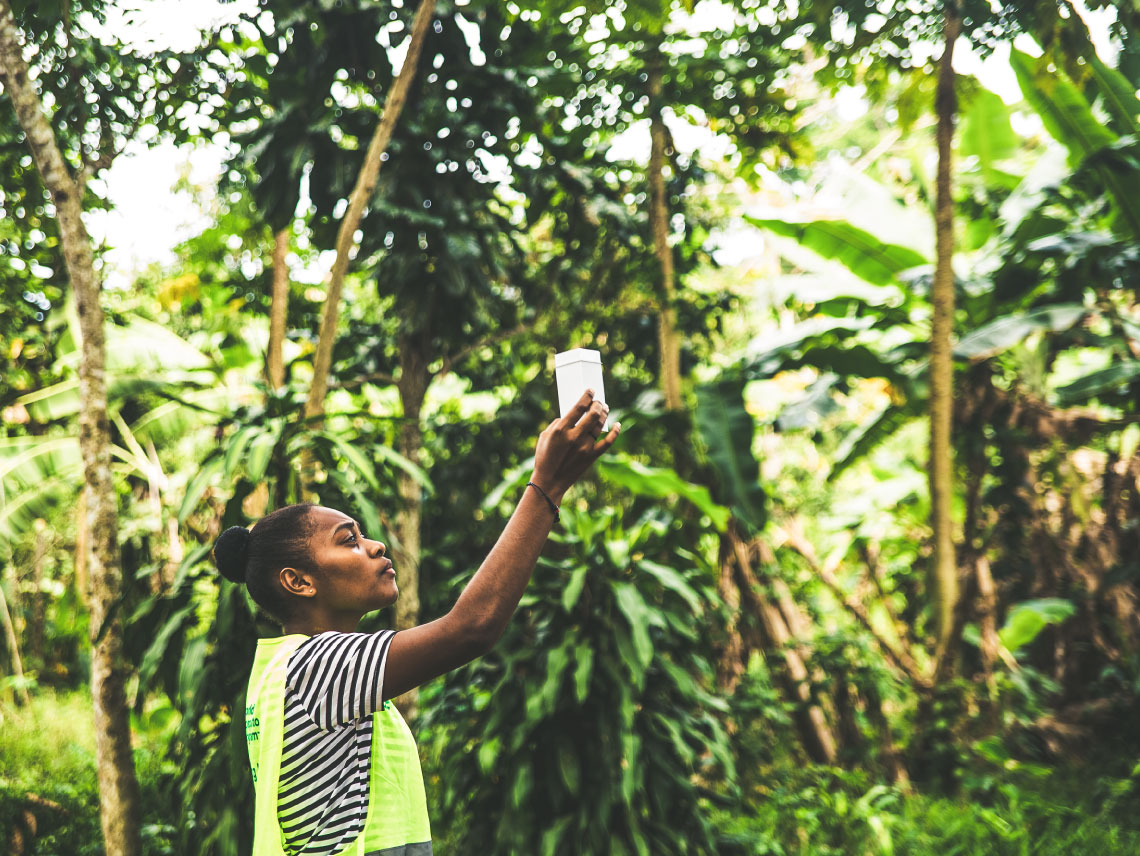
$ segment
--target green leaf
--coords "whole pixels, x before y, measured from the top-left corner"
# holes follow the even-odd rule
[[[731,508],[734,515],[754,532],[762,529],[765,521],[765,493],[759,482],[759,465],[752,452],[755,427],[752,417],[745,408],[743,399],[744,377],[731,377],[697,388],[697,406],[694,414],[697,431],[716,479],[718,500]]]
[[[262,431],[259,425],[247,425],[238,429],[229,439],[225,447],[223,477],[227,482],[233,480],[239,465],[243,462],[248,444]]]
[[[512,789],[512,804],[517,809],[523,808],[526,798],[532,789],[533,777],[532,767],[528,764],[525,764],[518,769]]]
[[[505,473],[501,481],[487,496],[484,500],[481,507],[484,511],[489,511],[495,508],[501,503],[508,493],[516,491],[527,482],[534,466],[534,458],[532,457]]]
[[[1051,67],[1047,58],[1035,59],[1015,49],[1011,51],[1011,62],[1025,98],[1038,113],[1050,134],[1068,150],[1070,166],[1077,167],[1099,153],[1110,149],[1121,139],[1096,118],[1089,103],[1074,84],[1058,69]],[[1135,169],[1122,169],[1117,162],[1094,162],[1091,169],[1115,200],[1118,209],[1116,221],[1122,220],[1133,237],[1140,238],[1140,173]]]
[[[1095,118],[1090,105],[1077,88],[1057,68],[1049,69],[1050,62],[1046,57],[1034,58],[1016,49],[1011,49],[1011,64],[1018,80],[1023,96],[1040,116],[1048,132],[1069,151],[1069,165],[1075,167],[1090,155],[1115,141],[1116,136]]]
[[[627,583],[616,583],[613,587],[618,607],[625,617],[629,625],[632,640],[639,664],[643,670],[648,667],[653,657],[653,646],[648,629],[652,618],[650,609],[634,585]]]
[[[593,669],[594,657],[594,650],[587,645],[579,645],[576,650],[577,661],[574,672],[575,692],[578,703],[582,704],[589,695],[590,681]]]
[[[163,625],[146,651],[138,671],[140,683],[145,687],[165,656],[172,638],[185,627],[194,616],[196,607],[192,604],[175,612]]]
[[[918,408],[922,403],[909,399],[902,405],[887,403],[871,414],[858,426],[847,433],[834,455],[834,461],[828,475],[828,481],[833,481],[849,467],[906,424],[916,417]]]
[[[193,512],[212,479],[223,464],[223,460],[220,454],[216,452],[199,466],[198,471],[187,487],[178,514],[178,522],[183,523],[189,515]]]
[[[565,644],[551,650],[547,658],[545,680],[540,692],[543,702],[543,708],[548,715],[557,708],[558,697],[569,656],[568,645]]]
[[[578,759],[570,743],[564,740],[560,742],[558,753],[558,764],[560,772],[568,793],[572,798],[577,796],[580,782]]]
[[[584,564],[575,568],[569,580],[563,590],[561,599],[563,608],[566,612],[570,612],[576,604],[583,590],[589,568]]]
[[[1140,360],[1129,360],[1116,363],[1085,375],[1067,385],[1056,389],[1059,402],[1063,407],[1085,402],[1099,394],[1109,391],[1121,389],[1140,377]]]
[[[1135,88],[1121,72],[1105,64],[1093,50],[1088,52],[1085,57],[1092,71],[1092,76],[1105,108],[1113,117],[1124,134],[1133,135],[1140,135],[1140,125],[1137,121],[1137,116],[1140,111],[1140,101],[1137,97]]]
[[[1010,112],[1000,96],[984,88],[976,91],[963,115],[959,146],[960,154],[966,157],[976,157],[986,183],[992,184],[991,178],[996,162],[1012,157],[1018,150],[1019,140],[1010,123]]]
[[[364,453],[354,445],[343,439],[340,435],[329,432],[321,432],[323,436],[329,439],[334,447],[347,462],[351,470],[364,479],[372,490],[379,492],[381,487],[373,464]],[[374,445],[373,450],[378,450],[386,447]]]
[[[0,438],[0,496],[6,501],[22,487],[32,487],[40,484],[44,479],[63,474],[72,474],[82,469],[82,459],[77,438],[72,436],[52,437],[21,436],[21,437]]]
[[[1011,652],[1031,643],[1046,626],[1061,623],[1075,613],[1075,606],[1067,600],[1055,598],[1046,598],[1022,602],[1011,608],[1004,624],[998,634],[1002,645]]]
[[[203,682],[203,671],[207,648],[207,639],[200,636],[189,641],[184,650],[179,672],[179,697],[184,700],[191,698],[198,692]]]
[[[80,401],[78,380],[73,378],[43,388],[24,395],[18,398],[17,402],[25,407],[32,418],[38,422],[49,422],[75,415],[80,411]]]
[[[62,473],[46,479],[21,491],[16,497],[4,497],[4,502],[0,504],[0,534],[4,539],[5,551],[10,551],[11,547],[10,541],[22,534],[30,531],[36,519],[47,515],[64,497],[74,496],[77,478],[81,478],[81,467],[76,467],[74,471]]]
[[[684,578],[681,574],[672,568],[649,559],[642,559],[636,563],[638,568],[654,577],[664,587],[674,592],[682,597],[694,612],[700,612],[702,607],[700,597]]]
[[[849,343],[856,334],[873,326],[877,320],[873,317],[855,318],[823,316],[818,316],[795,324],[788,328],[759,336],[749,344],[744,365],[745,376],[749,380],[767,379],[790,367],[817,364],[808,355],[829,347],[842,350],[830,343],[839,342]],[[788,362],[797,358],[799,362]]]
[[[1057,333],[1071,328],[1082,320],[1089,312],[1082,304],[1057,304],[1017,314],[1001,316],[964,336],[954,349],[954,356],[959,359],[982,360],[992,357],[1027,339],[1032,334],[1038,332]]]
[[[687,482],[671,469],[649,467],[630,458],[613,456],[600,459],[596,465],[598,473],[607,480],[616,484],[637,495],[659,498],[678,496],[687,500],[711,519],[714,527],[719,531],[725,531],[731,511],[713,501],[708,488]]]
[[[255,484],[260,483],[263,479],[274,449],[280,438],[281,430],[283,426],[281,420],[273,420],[269,428],[255,437],[250,444],[246,469],[249,480]]]
[[[822,220],[800,223],[771,219],[762,219],[745,216],[745,220],[755,226],[795,240],[824,258],[840,262],[857,276],[874,285],[895,284],[897,275],[904,270],[928,264],[929,260],[911,248],[884,242],[870,233],[841,220]]]
[[[541,852],[542,856],[555,856],[557,850],[558,842],[562,839],[564,831],[573,818],[572,814],[561,818],[543,832],[541,844]]]
[[[501,747],[501,743],[498,737],[493,737],[481,743],[477,752],[477,760],[480,768],[484,774],[489,774],[493,768]]]
[[[434,485],[424,469],[394,450],[382,444],[370,447],[376,456],[408,474],[430,495],[434,494]]]
[[[631,730],[624,733],[622,737],[623,747],[623,755],[621,760],[622,772],[622,796],[627,805],[632,803],[633,792],[636,781],[634,777],[639,761],[639,756],[641,744],[641,739]]]

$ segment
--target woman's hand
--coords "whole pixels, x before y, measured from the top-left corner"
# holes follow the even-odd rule
[[[533,480],[559,504],[562,496],[601,455],[613,445],[620,431],[620,423],[614,425],[603,438],[603,427],[609,411],[608,405],[593,399],[593,391],[588,389],[566,415],[554,421],[541,433],[536,450]]]

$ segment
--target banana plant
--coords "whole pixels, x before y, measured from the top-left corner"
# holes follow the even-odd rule
[[[205,354],[172,332],[146,319],[131,316],[124,324],[107,324],[109,391],[111,415],[119,431],[119,443],[113,448],[117,469],[152,479],[157,456],[143,451],[143,443],[159,444],[184,437],[188,432],[205,424],[234,392],[218,383],[219,370]],[[27,532],[31,523],[74,495],[83,475],[75,424],[80,402],[77,377],[72,377],[25,395],[16,401],[36,423],[53,425],[47,434],[6,437],[0,443],[0,537],[10,541]],[[78,358],[73,316],[71,326],[57,345],[57,369],[73,370]],[[157,399],[160,403],[128,424],[122,413]]]
[[[1092,78],[1093,104],[1061,71],[1051,70],[1047,61],[1014,51],[1011,61],[1027,102],[1068,155],[1070,168],[1042,185],[1037,174],[1028,176],[1009,195],[984,244],[971,259],[976,274],[957,283],[967,325],[960,329],[955,356],[962,365],[1005,358],[1026,341],[1044,336],[1053,362],[1061,351],[1095,345],[1104,349],[1104,357],[1086,374],[1054,381],[1046,393],[1059,405],[1070,406],[1096,400],[1119,405],[1134,399],[1140,378],[1140,330],[1127,306],[1106,296],[1131,284],[1140,260],[1140,148],[1135,137],[1120,135],[1095,117],[1098,104],[1115,117],[1115,127],[1133,128],[1140,103],[1122,74],[1100,62]],[[839,389],[852,377],[878,377],[889,381],[893,396],[845,436],[832,469],[832,478],[925,410],[925,329],[914,323],[912,295],[928,287],[927,261],[917,253],[840,220],[801,222],[751,218],[751,224],[798,243],[874,286],[893,287],[900,296],[892,305],[846,293],[818,302],[817,315],[741,356],[750,378],[762,379],[803,366],[815,366],[826,390]],[[978,179],[1008,190],[1011,148],[1009,110],[997,97],[982,90],[965,109],[961,153]],[[799,406],[827,407],[830,398],[813,385]],[[1084,294],[1091,285],[1103,296],[1091,305]],[[907,331],[912,338],[900,340],[899,331]]]

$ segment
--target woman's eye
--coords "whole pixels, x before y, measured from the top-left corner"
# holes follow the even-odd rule
[[[352,544],[357,542],[357,538],[356,538],[355,534],[350,534],[348,538],[345,542],[347,544]]]

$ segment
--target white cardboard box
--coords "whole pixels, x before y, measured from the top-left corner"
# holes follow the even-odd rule
[[[560,411],[560,416],[565,416],[587,388],[593,388],[596,400],[606,403],[600,351],[580,348],[555,354],[555,369]]]

